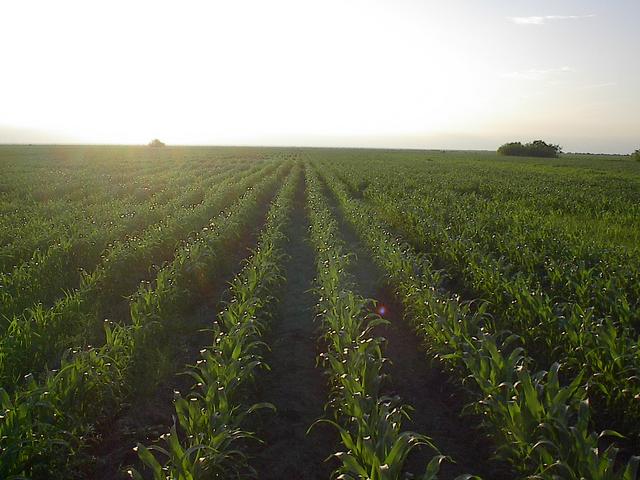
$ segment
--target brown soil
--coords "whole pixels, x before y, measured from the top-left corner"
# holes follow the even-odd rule
[[[254,451],[251,463],[258,473],[258,478],[267,480],[296,479],[327,479],[335,465],[332,461],[324,462],[336,449],[337,437],[330,426],[319,424],[307,434],[309,427],[324,414],[324,405],[328,398],[328,390],[322,370],[315,363],[319,334],[314,318],[315,295],[309,291],[313,286],[315,272],[314,253],[308,242],[308,222],[304,209],[304,183],[300,184],[294,207],[288,245],[285,250],[290,257],[285,268],[286,283],[280,298],[279,312],[274,316],[271,328],[265,339],[271,350],[265,359],[270,368],[257,379],[256,401],[273,403],[277,412],[263,412],[256,433],[265,443]]]

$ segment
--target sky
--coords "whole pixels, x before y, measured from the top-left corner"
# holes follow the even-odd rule
[[[356,146],[404,148],[492,149],[507,141],[541,139],[564,146],[565,151],[628,153],[640,146],[640,0],[320,0],[102,1],[6,1],[0,3],[0,143],[113,143],[144,144],[156,137],[170,144]]]

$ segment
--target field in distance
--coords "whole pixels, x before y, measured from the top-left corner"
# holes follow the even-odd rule
[[[87,479],[332,478],[389,480],[402,478],[567,479],[637,479],[640,451],[640,163],[628,156],[564,154],[552,159],[499,156],[493,153],[459,151],[220,147],[0,146],[0,479]]]

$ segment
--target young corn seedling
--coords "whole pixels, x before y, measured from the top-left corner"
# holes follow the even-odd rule
[[[288,222],[294,192],[300,173],[299,169],[295,168],[271,206],[265,227],[254,251],[242,270],[231,283],[229,290],[230,300],[213,325],[213,344],[201,350],[201,359],[186,372],[196,381],[187,397],[177,394],[174,403],[179,429],[175,427],[169,436],[165,438],[166,448],[154,446],[137,450],[141,461],[152,470],[157,479],[181,478],[194,480],[222,476],[237,476],[253,472],[239,446],[241,440],[255,439],[254,434],[244,429],[245,418],[258,409],[274,407],[268,404],[248,404],[246,388],[253,378],[256,369],[264,366],[261,354],[267,347],[260,339],[271,309],[276,300],[271,293],[284,280],[281,274],[282,248],[285,239],[284,230]],[[131,468],[134,477],[140,474]],[[160,454],[160,460],[152,451]]]
[[[350,290],[347,268],[350,257],[344,254],[338,226],[327,205],[315,173],[307,169],[308,209],[311,222],[311,238],[317,253],[317,290],[320,300],[317,308],[324,330],[323,338],[328,351],[320,355],[320,360],[329,372],[332,395],[329,404],[334,412],[335,420],[322,420],[335,426],[339,433],[345,450],[333,454],[342,464],[334,473],[336,478],[355,479],[395,480],[401,478],[407,456],[414,447],[424,444],[438,451],[427,436],[401,430],[402,418],[408,416],[406,407],[401,406],[398,399],[393,399],[380,395],[380,389],[385,376],[382,372],[383,362],[382,339],[373,335],[373,328],[386,322],[376,315],[369,313],[371,301],[356,295]],[[428,464],[423,479],[435,479],[443,457],[436,455]]]

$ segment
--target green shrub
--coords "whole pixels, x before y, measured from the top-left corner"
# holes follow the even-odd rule
[[[553,158],[558,156],[561,151],[561,147],[558,145],[548,144],[541,140],[536,140],[529,143],[523,144],[520,142],[512,142],[504,144],[498,148],[497,153],[502,155],[515,156],[547,157]]]

